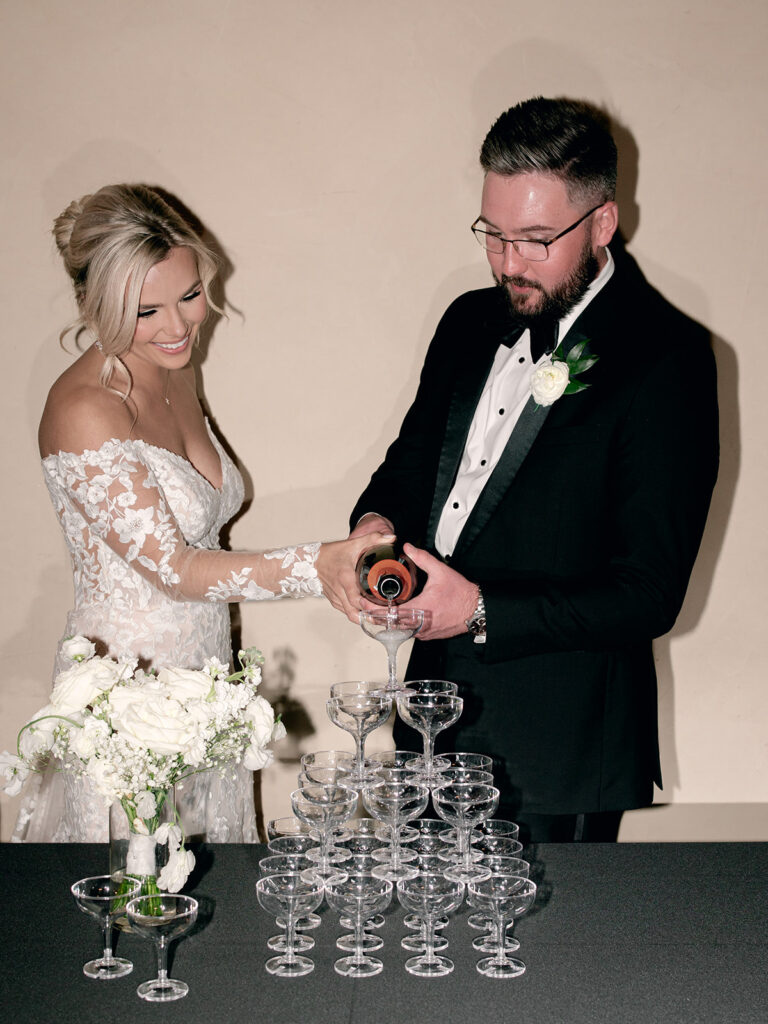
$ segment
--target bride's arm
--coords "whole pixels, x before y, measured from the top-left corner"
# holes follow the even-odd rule
[[[65,531],[82,531],[82,544],[98,559],[98,544],[106,544],[146,580],[175,600],[232,602],[269,599],[338,593],[340,576],[349,577],[361,552],[381,540],[378,534],[327,544],[313,543],[260,552],[230,552],[192,547],[186,543],[153,471],[142,458],[141,445],[127,441],[109,441],[94,449],[76,455],[61,453],[46,462],[46,471],[56,478],[57,490],[67,493],[83,523],[67,522],[67,507],[58,508]]]

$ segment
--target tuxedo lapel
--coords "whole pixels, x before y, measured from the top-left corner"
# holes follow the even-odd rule
[[[501,344],[513,345],[524,329],[510,322],[504,301],[497,292],[480,330],[475,338],[459,338],[459,343],[467,354],[462,363],[462,372],[455,385],[448,411],[427,532],[428,543],[433,544],[442,510],[457,474],[474,414],[484,386],[492,367],[496,352]]]
[[[552,407],[540,407],[530,397],[509,439],[501,457],[472,510],[457,541],[454,555],[470,545],[486,525],[499,503],[507,492],[547,417]]]
[[[472,543],[485,527],[500,502],[508,491],[547,418],[554,406],[540,406],[530,397],[507,443],[501,457],[472,510],[457,541],[454,551],[454,557]],[[579,341],[586,341],[585,355],[589,354],[589,339],[582,329],[581,316],[572,327],[562,341],[561,353],[565,356]],[[440,495],[441,501],[437,508],[433,505],[432,513],[436,526],[453,479],[452,477]],[[471,420],[474,410],[474,405],[469,415]]]
[[[495,347],[484,360],[474,360],[467,369],[452,396],[439,463],[427,534],[430,542],[434,540],[442,510],[456,476],[476,407],[492,365],[495,352]]]

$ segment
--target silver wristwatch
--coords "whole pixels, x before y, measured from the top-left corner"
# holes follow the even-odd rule
[[[473,635],[473,643],[486,643],[486,611],[482,593],[478,588],[478,600],[474,611],[471,617],[465,621],[468,632]]]

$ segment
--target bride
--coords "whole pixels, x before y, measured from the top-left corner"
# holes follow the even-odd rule
[[[335,543],[309,543],[263,552],[228,552],[219,547],[219,532],[243,503],[242,477],[212,432],[199,403],[190,353],[212,304],[210,293],[217,269],[214,256],[191,227],[153,189],[140,185],[115,185],[71,203],[53,224],[56,243],[73,284],[80,318],[71,327],[90,332],[95,340],[51,388],[38,431],[43,474],[72,559],[75,601],[62,638],[81,633],[97,643],[98,652],[118,659],[137,658],[143,668],[170,664],[197,669],[211,655],[231,663],[229,602],[325,595],[346,603],[340,578],[348,578],[360,553],[382,538],[377,534]],[[71,772],[50,769],[30,781],[13,838],[23,841],[107,841],[108,829],[104,802]],[[188,835],[204,832],[210,841],[257,841],[251,774],[240,767],[233,773],[205,773],[182,792],[180,808]],[[60,641],[54,675],[65,666]]]

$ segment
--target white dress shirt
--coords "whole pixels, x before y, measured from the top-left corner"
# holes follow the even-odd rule
[[[460,534],[480,495],[502,454],[531,394],[531,376],[535,368],[551,359],[546,353],[534,365],[530,349],[530,332],[527,328],[513,346],[500,345],[474,413],[457,476],[443,509],[436,533],[435,546],[443,558],[452,554]],[[558,324],[556,344],[563,338],[577,318],[609,280],[614,270],[614,264],[610,252],[606,249],[607,261],[577,304]]]

